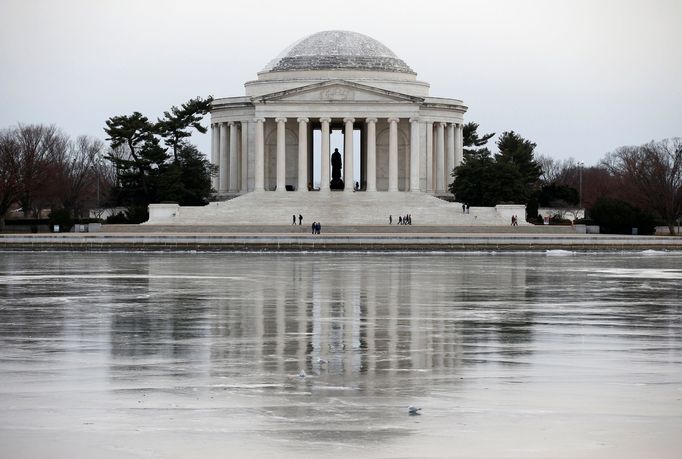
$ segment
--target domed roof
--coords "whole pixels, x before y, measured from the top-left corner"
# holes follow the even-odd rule
[[[400,59],[386,46],[370,37],[359,33],[347,31],[322,31],[304,38],[292,44],[266,66],[260,73],[294,71],[317,70],[368,70],[416,74],[405,62]]]

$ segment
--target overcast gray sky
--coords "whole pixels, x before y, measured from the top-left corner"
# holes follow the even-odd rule
[[[171,106],[197,96],[243,96],[243,82],[256,78],[256,73],[293,41],[321,30],[341,29],[363,33],[383,42],[418,73],[418,79],[431,83],[431,96],[461,98],[469,108],[466,119],[478,122],[485,133],[513,130],[538,144],[537,152],[560,159],[571,157],[592,164],[617,147],[682,135],[682,0],[616,1],[395,1],[304,1],[0,0],[0,128],[22,123],[54,123],[71,135],[87,134],[104,139],[103,122],[111,116],[139,111],[154,119]],[[194,139],[203,151],[209,152],[209,134]]]

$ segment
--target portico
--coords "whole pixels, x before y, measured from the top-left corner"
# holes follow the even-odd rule
[[[293,190],[301,192],[318,191],[329,192],[330,162],[330,136],[332,129],[342,131],[344,135],[342,154],[344,158],[343,178],[347,185],[343,191],[353,191],[354,172],[359,167],[360,191],[420,191],[435,194],[445,193],[451,170],[462,161],[462,123],[423,121],[416,117],[349,117],[337,118],[304,116],[288,117],[283,116],[254,118],[255,132],[253,148],[253,183],[249,185],[248,142],[240,142],[240,137],[248,138],[249,121],[244,120],[227,123],[212,123],[213,151],[220,151],[212,158],[220,171],[214,187],[222,192],[277,191]],[[314,165],[312,137],[314,131],[318,131],[321,138],[320,161]],[[354,162],[353,131],[359,131],[364,140],[360,146],[360,164]],[[275,166],[274,180],[267,166],[272,162]],[[316,187],[309,186],[316,176],[320,178]],[[377,125],[380,129],[377,140]],[[243,168],[247,173],[239,173]]]
[[[336,147],[343,156],[343,192],[353,192],[357,181],[360,191],[420,192],[445,195],[452,170],[462,159],[462,123],[466,108],[460,100],[428,97],[428,84],[416,80],[416,73],[379,42],[363,35],[350,32],[332,31],[315,34],[293,45],[260,72],[257,80],[245,83],[247,96],[216,99],[211,112],[212,144],[212,161],[220,171],[213,184],[220,195],[241,194],[249,192],[330,191],[330,155]],[[330,136],[333,131],[343,132],[342,145],[331,145]],[[352,140],[359,134],[360,142]]]

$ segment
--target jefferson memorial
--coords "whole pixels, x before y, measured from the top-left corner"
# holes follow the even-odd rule
[[[460,99],[430,97],[428,83],[417,80],[416,72],[382,43],[359,33],[344,31],[323,31],[306,37],[289,46],[258,73],[257,80],[245,82],[245,96],[214,99],[211,114],[211,160],[219,169],[213,183],[218,200],[203,207],[185,207],[169,204],[150,205],[150,223],[289,224],[293,215],[304,215],[306,224],[316,220],[328,224],[386,224],[389,216],[410,214],[415,224],[508,224],[510,215],[522,212],[522,206],[498,206],[494,208],[473,208],[465,214],[460,203],[447,202],[437,196],[449,196],[450,173],[463,159],[463,121],[467,108]]]

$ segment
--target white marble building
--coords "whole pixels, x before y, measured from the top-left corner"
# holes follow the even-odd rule
[[[461,203],[449,203],[435,196],[449,195],[450,171],[463,160],[462,123],[467,108],[459,99],[429,97],[429,84],[416,80],[416,73],[384,45],[362,34],[344,31],[326,31],[314,34],[291,45],[259,72],[257,80],[246,82],[244,96],[215,99],[211,110],[212,160],[220,169],[213,186],[218,192],[218,200],[204,207],[183,207],[173,204],[150,204],[150,224],[206,225],[275,224],[290,223],[293,215],[304,215],[305,222],[317,221],[334,225],[380,225],[388,223],[388,216],[411,215],[415,224],[436,225],[508,225],[511,215],[525,215],[523,206],[498,206],[494,208],[472,208],[464,214]],[[343,191],[331,189],[332,167],[331,131],[344,134],[341,144]]]
[[[429,97],[429,84],[417,80],[415,72],[384,45],[362,34],[343,31],[327,31],[314,34],[291,45],[257,74],[259,79],[245,83],[246,96],[215,99],[211,113],[212,143],[212,162],[219,166],[220,172],[213,185],[220,194],[292,190],[308,192],[315,176],[319,177],[319,192],[328,191],[331,171],[329,134],[332,129],[344,132],[343,167],[344,192],[353,192],[354,171],[362,191],[417,191],[446,195],[450,172],[462,159],[462,122],[466,109],[461,100]],[[353,161],[352,131],[360,133],[360,162]],[[317,164],[314,160],[313,130],[319,130],[322,139]]]

